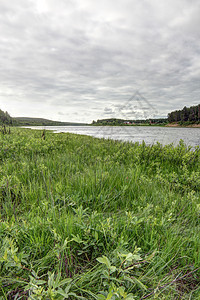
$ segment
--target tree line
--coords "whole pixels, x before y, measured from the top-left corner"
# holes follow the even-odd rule
[[[3,125],[3,124],[6,125],[12,125],[13,123],[12,117],[9,115],[7,111],[5,112],[0,109],[0,124]]]
[[[185,106],[182,110],[177,110],[172,112],[168,114],[168,119],[169,123],[176,122],[199,122],[200,120],[200,104],[198,105],[189,107],[189,108]]]
[[[166,124],[167,122],[167,118],[149,119],[143,119],[133,120],[127,119],[129,120],[124,119],[110,118],[108,119],[102,119],[95,121],[93,120],[92,124],[91,125],[110,125],[117,126],[134,125],[149,124],[147,125],[156,124]]]
[[[92,122],[92,125],[125,125],[130,124],[128,125],[147,124],[163,124],[175,122],[183,123],[186,122],[194,122],[192,123],[200,122],[200,104],[198,105],[189,107],[189,108],[185,106],[182,110],[175,110],[168,114],[168,118],[153,119],[139,120],[126,120],[113,118],[109,119],[103,119],[95,121]],[[7,111],[5,112],[0,109],[0,125],[25,125],[24,122],[27,125],[33,125],[33,123],[36,125],[64,125],[64,123],[62,122],[58,122],[44,119],[34,118],[36,119],[30,118],[12,118]],[[65,125],[76,125],[74,124],[66,123]],[[60,124],[55,124],[57,123],[62,123]],[[75,124],[78,125],[82,125],[80,124]]]

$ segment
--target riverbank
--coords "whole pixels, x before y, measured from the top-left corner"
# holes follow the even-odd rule
[[[185,128],[200,128],[200,124],[195,124],[183,125],[185,124],[181,125],[178,123],[169,123],[164,126],[166,127],[178,127],[182,128],[180,127]]]
[[[139,123],[137,124],[128,124],[118,125],[102,124],[94,124],[96,125],[91,124],[90,126],[101,127],[109,126],[118,127],[118,126],[123,127],[155,127],[172,127],[189,128],[200,128],[200,124],[199,123],[195,124],[182,124],[182,125],[178,123],[174,123],[160,124],[153,124],[146,123],[148,124],[143,123]]]
[[[67,299],[114,299],[117,294],[119,299],[162,299],[177,299],[181,297],[185,299],[198,299],[200,291],[199,263],[200,259],[199,222],[199,212],[200,187],[199,174],[200,152],[198,148],[192,151],[181,142],[177,147],[159,145],[149,146],[137,143],[125,143],[66,133],[55,134],[48,131],[42,136],[42,131],[36,130],[13,128],[10,134],[0,136],[1,149],[0,154],[1,163],[0,200],[1,211],[0,234],[0,253],[1,283],[0,296],[6,299],[29,299]]]

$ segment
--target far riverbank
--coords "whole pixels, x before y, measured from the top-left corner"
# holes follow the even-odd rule
[[[172,127],[187,128],[200,128],[200,124],[193,124],[185,125],[181,125],[177,123],[169,123],[164,126],[166,127]]]

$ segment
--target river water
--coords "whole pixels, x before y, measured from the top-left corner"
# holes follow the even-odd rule
[[[158,142],[164,145],[174,143],[172,144],[177,145],[182,138],[186,145],[190,145],[193,147],[200,146],[200,128],[182,128],[166,127],[144,126],[37,126],[33,127],[32,125],[31,129],[41,129],[52,130],[56,133],[63,132],[68,132],[77,134],[88,135],[100,138],[112,139],[126,141],[137,142],[141,143],[143,141],[147,144],[154,144]]]

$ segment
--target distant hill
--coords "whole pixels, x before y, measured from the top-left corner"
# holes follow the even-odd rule
[[[12,118],[13,121],[13,125],[22,126],[74,126],[87,125],[86,123],[82,123],[66,122],[54,121],[42,118],[38,118],[20,117],[14,117],[16,118]]]
[[[16,126],[74,126],[89,125],[85,123],[68,122],[54,121],[48,119],[40,118],[21,117],[12,117],[7,113],[9,112],[5,112],[0,109],[0,127],[1,125]]]

